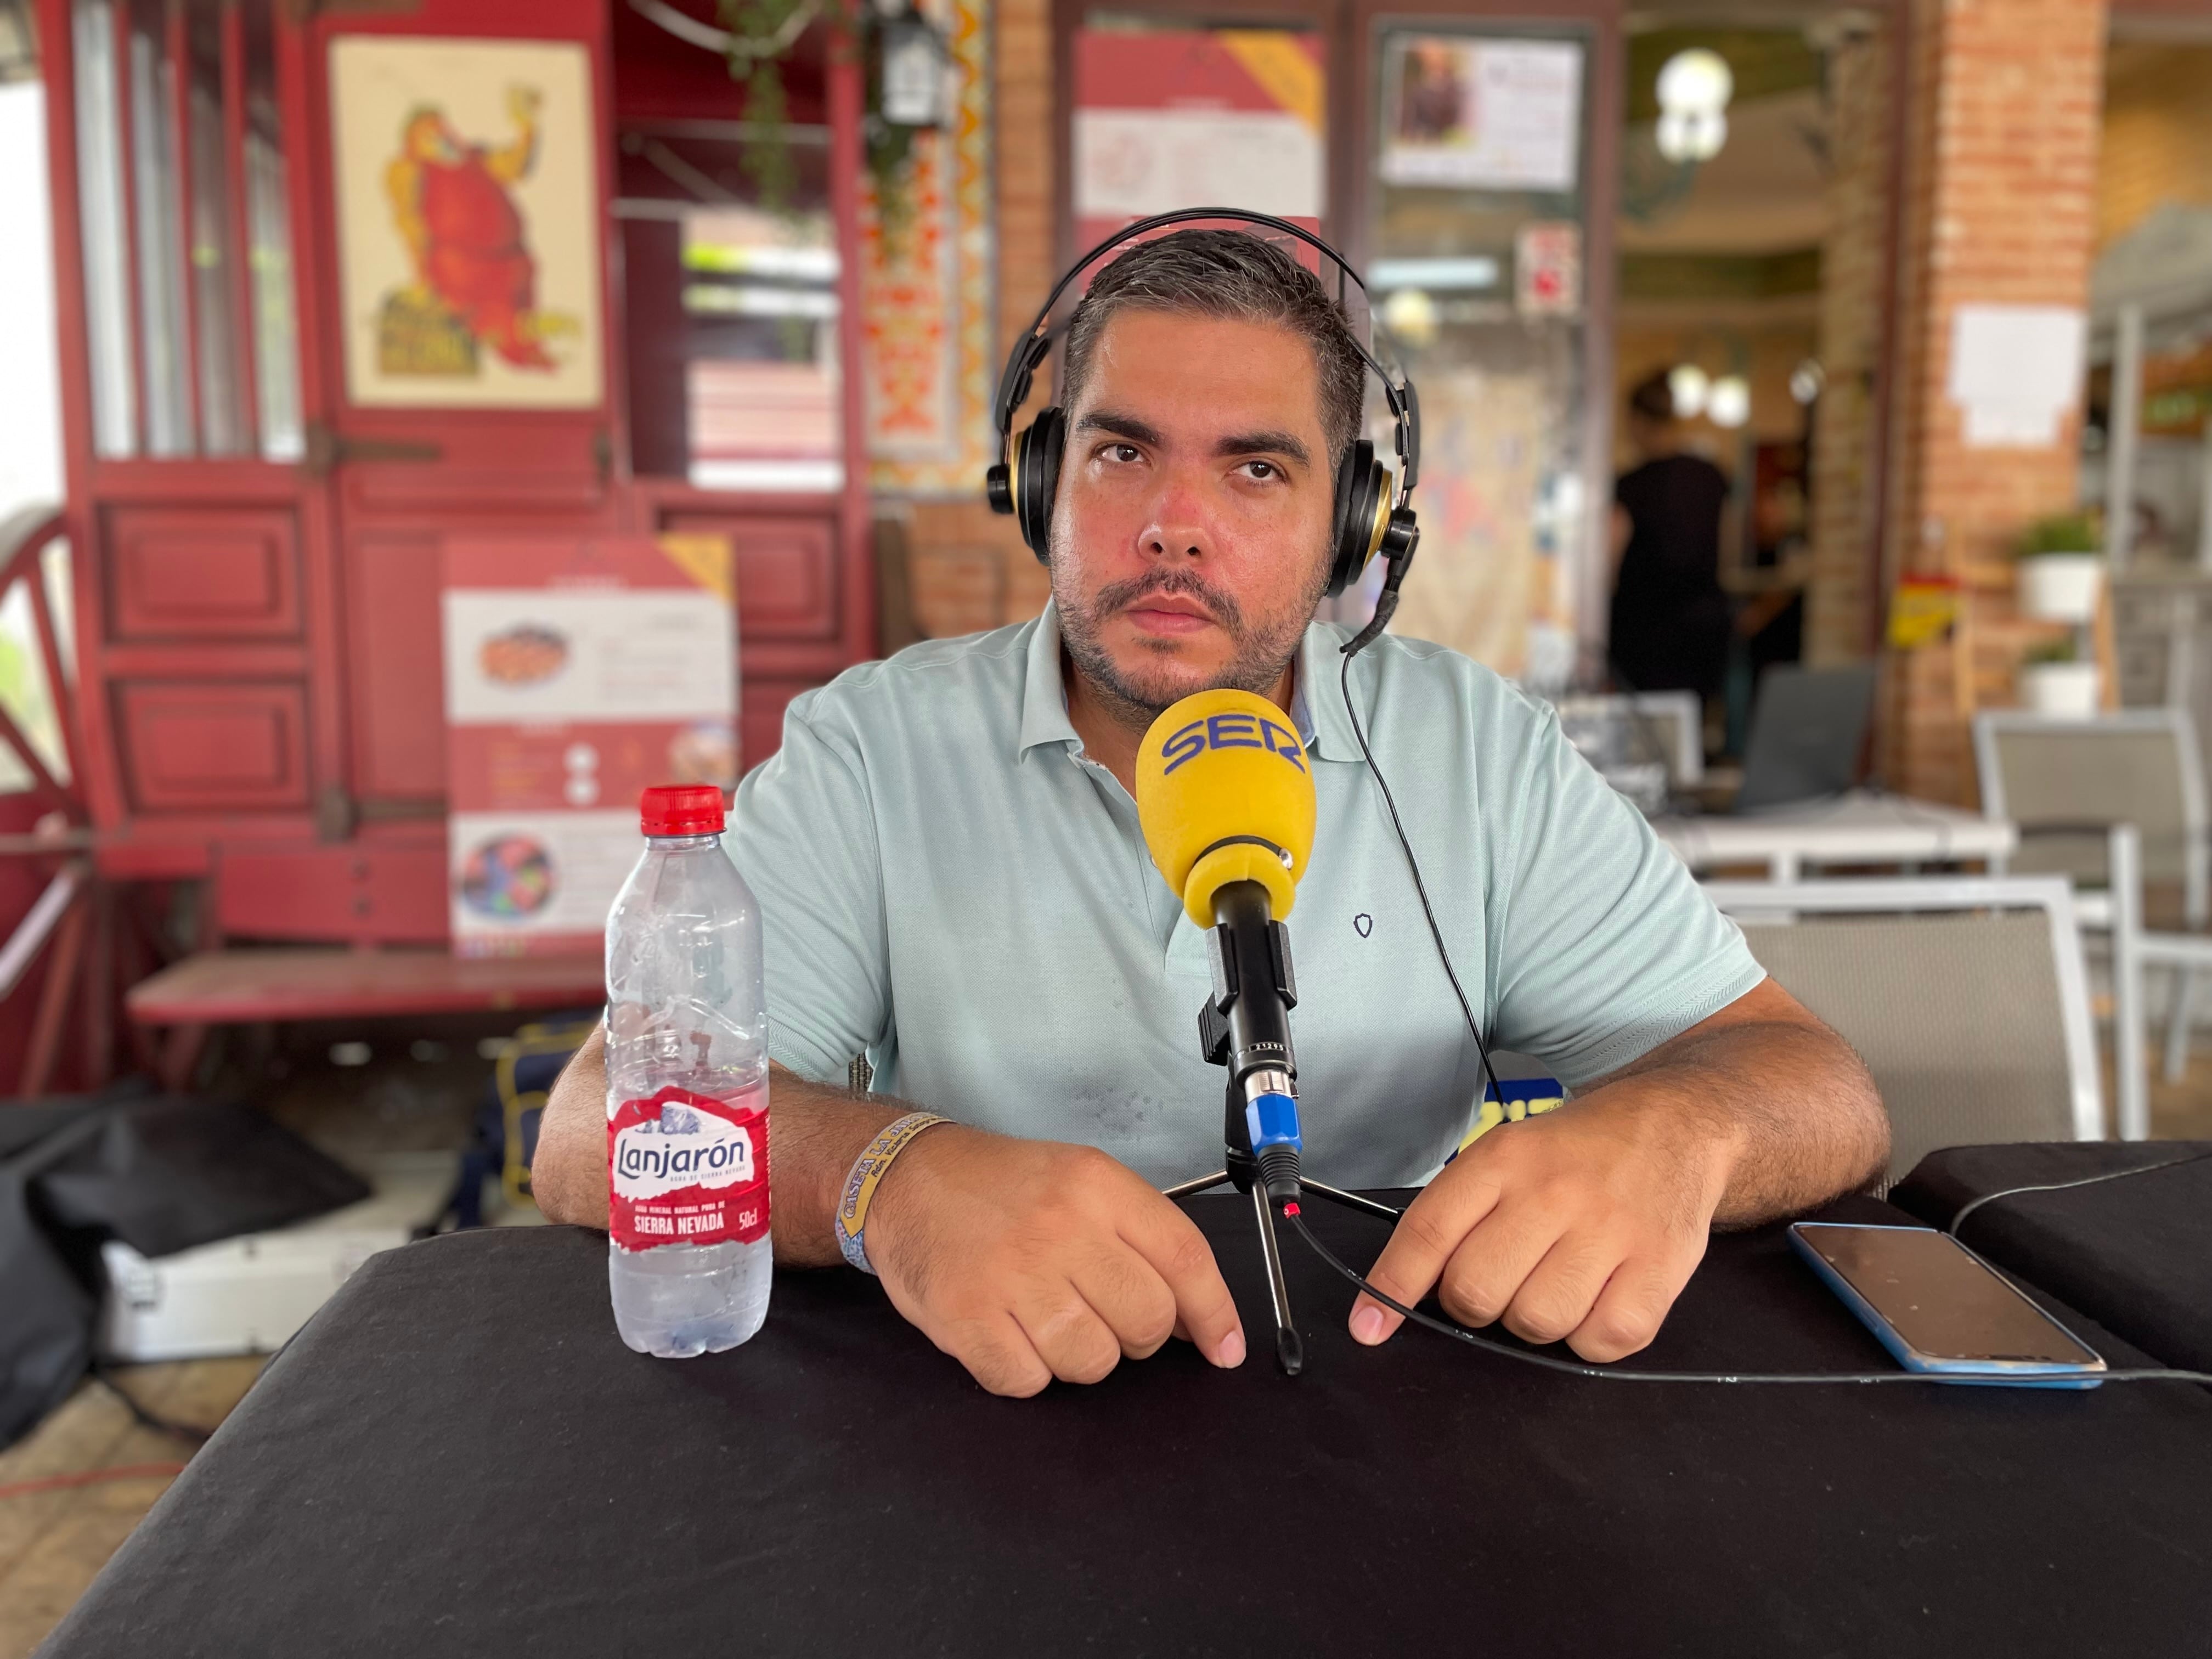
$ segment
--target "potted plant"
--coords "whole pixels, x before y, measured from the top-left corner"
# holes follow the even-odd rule
[[[2019,545],[2019,605],[2022,614],[2034,619],[2082,625],[2094,620],[2101,588],[2104,568],[2100,527],[2089,514],[2077,513],[2048,516],[2030,526]]]
[[[2071,639],[2062,639],[2032,647],[2024,658],[2020,678],[2022,700],[2027,708],[2041,714],[2064,718],[2093,719],[2098,712],[2099,676],[2095,662],[2078,660],[2075,645]]]

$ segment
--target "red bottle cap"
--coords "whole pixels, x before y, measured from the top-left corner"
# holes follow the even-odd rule
[[[720,833],[725,828],[725,809],[721,790],[712,785],[652,786],[642,791],[640,802],[641,830],[647,836],[678,836]]]

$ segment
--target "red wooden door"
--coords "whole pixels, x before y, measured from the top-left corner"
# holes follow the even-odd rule
[[[589,533],[618,526],[620,370],[606,258],[608,76],[605,0],[428,0],[405,13],[324,12],[292,39],[313,156],[299,181],[315,278],[302,288],[307,338],[308,465],[331,490],[342,568],[352,787],[356,810],[369,825],[437,817],[445,789],[438,592],[441,538],[489,531]]]
[[[612,276],[617,133],[609,0],[411,0],[410,6],[272,5],[266,0],[37,0],[47,80],[86,797],[111,874],[210,878],[220,931],[246,936],[431,941],[447,934],[440,559],[445,537],[710,529],[731,537],[737,554],[747,760],[773,749],[783,702],[873,648],[872,584],[856,389],[839,392],[840,479],[807,489],[708,487],[659,461],[633,477],[623,340],[653,319],[625,317]],[[836,362],[855,363],[860,98],[853,55],[823,50],[815,107],[837,250]],[[684,108],[631,110],[631,149],[742,128],[740,103],[719,59],[696,55]],[[666,40],[627,11],[629,55],[644,64]],[[693,279],[672,270],[659,307],[690,304]]]
[[[307,466],[331,496],[343,611],[349,803],[362,844],[386,849],[410,915],[443,905],[445,763],[439,590],[442,538],[489,532],[590,534],[621,523],[620,374],[606,249],[608,70],[605,0],[431,0],[403,14],[324,12],[287,40],[310,151],[296,185],[311,279],[302,284],[307,425]]]
[[[303,441],[286,175],[297,165],[281,109],[280,38],[267,8],[204,0],[38,0],[51,158],[84,794],[109,872],[130,876],[205,874],[219,842],[246,847],[313,838],[341,821],[346,773],[336,571],[326,492],[295,464]]]

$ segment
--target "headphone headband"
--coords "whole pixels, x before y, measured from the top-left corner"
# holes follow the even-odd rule
[[[1101,240],[1060,277],[1006,362],[994,404],[994,417],[1004,458],[1014,415],[1026,400],[1036,370],[1048,356],[1056,333],[1050,325],[1053,313],[1068,288],[1111,250],[1168,226],[1215,221],[1262,226],[1302,242],[1335,266],[1340,274],[1339,302],[1341,306],[1345,278],[1367,294],[1366,284],[1347,260],[1320,236],[1282,217],[1244,210],[1213,207],[1181,210],[1135,221]],[[1355,349],[1382,386],[1396,428],[1399,460],[1398,499],[1402,506],[1419,478],[1419,410],[1409,378],[1394,379],[1356,332],[1351,335]]]

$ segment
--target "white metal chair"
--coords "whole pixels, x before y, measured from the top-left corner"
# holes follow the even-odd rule
[[[1892,1119],[1892,1180],[1939,1147],[1992,1140],[2101,1139],[2103,1112],[2087,985],[2072,890],[2062,877],[1856,878],[1782,884],[1711,882],[1704,889],[1741,927],[1754,956],[1776,981],[1847,1040],[1867,1064]]]
[[[2021,848],[2002,866],[2016,872],[2061,872],[2075,881],[2082,926],[2110,933],[2113,940],[2115,1054],[2121,1133],[2130,1139],[2148,1135],[2142,969],[2147,964],[2172,967],[2176,980],[2166,1039],[2165,1069],[2170,1080],[2185,1068],[2195,968],[2212,966],[2212,942],[2204,933],[2212,913],[2212,817],[2209,817],[2202,761],[2192,722],[2183,708],[2132,709],[2084,720],[1998,710],[1976,716],[1974,734],[1978,774],[1984,814],[2013,821],[2021,830]],[[2131,872],[2124,876],[2116,830],[2126,824],[2136,830]],[[2178,902],[2146,906],[2145,888],[2178,896]]]

